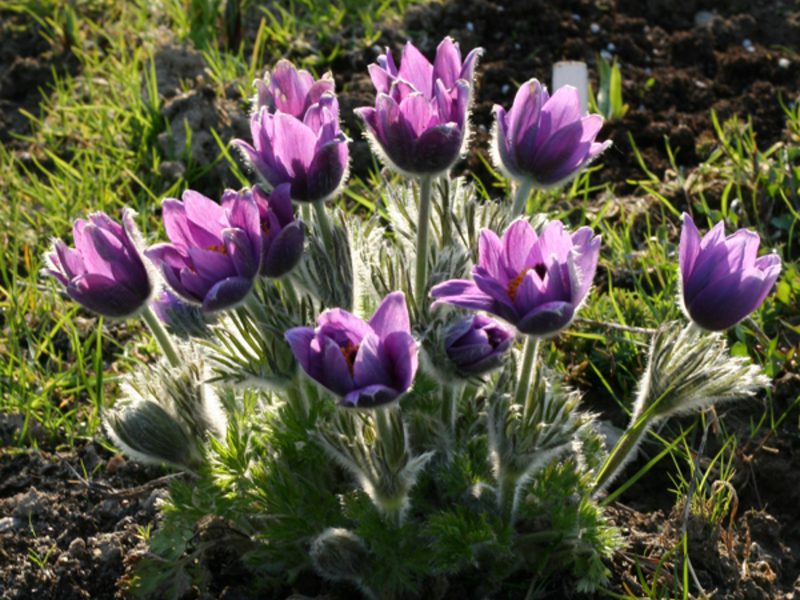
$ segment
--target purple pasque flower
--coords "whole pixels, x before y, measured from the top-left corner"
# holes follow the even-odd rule
[[[303,120],[307,111],[312,105],[317,104],[325,93],[334,93],[335,85],[331,72],[327,72],[319,80],[315,81],[312,75],[306,70],[298,70],[289,60],[283,59],[278,62],[273,72],[266,72],[264,80],[256,80],[257,94],[255,99],[257,112],[264,106],[269,113],[273,114],[279,111]]]
[[[153,291],[153,280],[138,249],[144,245],[134,220],[136,212],[128,209],[122,209],[122,226],[102,212],[95,213],[89,216],[89,220],[77,219],[73,227],[74,249],[70,248],[60,239],[54,241],[53,250],[45,255],[46,268],[41,273],[56,278],[66,289],[67,295],[86,308],[105,317],[126,318],[133,316],[145,307]]]
[[[275,188],[269,196],[264,193],[259,186],[244,188],[239,191],[227,190],[223,193],[221,204],[223,208],[230,208],[237,199],[241,197],[252,199],[258,208],[261,231],[261,263],[260,274],[272,278],[280,277],[291,271],[301,260],[304,247],[304,234],[302,223],[295,219],[290,193],[290,184],[281,184]]]
[[[758,308],[772,288],[781,271],[781,260],[776,254],[769,254],[757,259],[760,238],[757,233],[742,229],[725,238],[724,222],[717,223],[702,239],[691,217],[684,212],[679,258],[680,269],[681,305],[686,315],[701,328],[712,331],[721,331],[732,327]]]
[[[479,245],[479,263],[472,271],[474,281],[452,280],[441,283],[431,290],[431,296],[438,299],[432,306],[446,303],[473,310],[482,310],[498,316],[515,326],[520,333],[539,337],[553,335],[568,325],[591,286],[598,260],[601,240],[599,236],[592,237],[591,228],[583,227],[571,234],[567,233],[560,221],[550,221],[539,237],[528,221],[520,219],[514,222],[505,233],[501,241],[495,233],[487,229],[482,230]]]
[[[402,292],[394,292],[386,296],[368,323],[341,309],[331,309],[319,316],[317,329],[302,327],[291,329],[284,334],[293,353],[307,375],[332,392],[341,397],[340,406],[354,408],[372,408],[392,402],[410,387],[418,367],[417,344],[411,335],[407,306]]]
[[[251,130],[254,146],[241,139],[233,140],[232,144],[241,149],[246,160],[270,189],[285,183],[290,184],[290,199],[301,202],[314,202],[324,200],[336,194],[345,181],[349,160],[348,139],[340,130],[338,102],[333,92],[333,80],[325,79],[314,83],[304,71],[299,72],[287,61],[281,61],[264,93],[263,103],[251,119]]]
[[[459,372],[467,377],[485,374],[501,365],[504,355],[514,342],[514,334],[492,319],[482,315],[472,315],[454,323],[446,330],[444,338],[444,345],[447,356]]]
[[[495,164],[511,179],[517,180],[530,179],[534,187],[543,189],[556,187],[572,179],[597,156],[611,145],[611,141],[596,143],[595,139],[603,124],[602,116],[595,114],[582,116],[578,91],[570,85],[559,88],[551,97],[536,79],[531,79],[520,87],[508,113],[499,105],[495,105],[496,124],[493,132],[492,151]]]
[[[478,48],[471,51],[462,63],[459,45],[447,36],[438,46],[433,66],[410,42],[405,45],[399,70],[395,64],[389,49],[378,58],[378,64],[370,65],[369,71],[377,92],[375,108],[367,107],[355,109],[366,125],[366,134],[374,149],[393,170],[413,176],[438,174],[448,170],[466,149],[468,122],[468,110],[471,100],[474,70],[482,49]]]
[[[262,241],[258,207],[253,199],[242,195],[223,207],[196,191],[186,190],[181,200],[165,199],[162,203],[164,225],[171,243],[157,244],[145,251],[145,255],[159,268],[167,283],[178,296],[188,302],[200,305],[203,312],[212,312],[231,308],[243,301],[250,292],[260,268]]]

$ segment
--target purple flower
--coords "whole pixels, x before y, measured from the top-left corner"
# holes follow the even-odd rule
[[[236,191],[227,189],[222,196],[221,204],[223,208],[230,208],[235,201],[241,197],[252,199],[258,207],[261,230],[261,265],[260,274],[272,278],[280,277],[291,271],[299,262],[302,257],[304,245],[304,232],[301,222],[295,220],[290,194],[290,184],[281,184],[268,196],[257,186]]]
[[[303,202],[314,202],[324,200],[336,194],[344,182],[349,158],[348,139],[340,130],[338,101],[333,93],[333,82],[327,78],[315,83],[305,71],[298,72],[290,62],[281,61],[268,86],[259,86],[259,110],[251,119],[251,132],[255,148],[243,140],[238,139],[231,142],[243,151],[246,160],[271,189],[285,183],[290,184],[291,200]]]
[[[723,222],[719,222],[702,239],[691,217],[684,212],[683,218],[684,222],[680,244],[680,279],[682,308],[689,318],[702,328],[711,331],[722,331],[735,325],[759,307],[772,288],[780,273],[781,261],[777,255],[771,254],[757,258],[760,239],[758,234],[747,230],[740,230],[726,238]]]
[[[157,244],[145,251],[145,255],[160,269],[168,284],[177,295],[188,302],[201,305],[203,313],[231,308],[244,300],[251,290],[261,262],[261,231],[258,208],[252,198],[241,197],[231,202],[224,208],[196,191],[186,190],[181,200],[165,199],[162,203],[165,228],[172,243]]]
[[[611,140],[600,144],[594,141],[603,124],[603,117],[595,114],[582,116],[578,91],[570,86],[561,87],[551,98],[536,79],[531,79],[519,88],[512,107],[508,113],[499,105],[495,105],[496,123],[493,136],[492,151],[495,164],[510,178],[516,180],[530,179],[535,188],[555,188],[572,179],[598,155],[611,145]]]
[[[502,362],[504,354],[512,346],[514,339],[514,334],[492,319],[481,315],[474,315],[456,322],[447,329],[444,340],[445,351],[448,357],[456,367],[458,371],[466,376],[478,376],[497,368]]]
[[[418,366],[417,345],[410,333],[409,317],[404,296],[400,291],[387,295],[368,323],[341,309],[328,310],[319,316],[317,329],[302,327],[291,329],[284,334],[296,358],[306,374],[326,388],[342,398],[340,405],[345,407],[371,408],[392,402],[410,387]]]
[[[55,240],[52,252],[45,255],[46,268],[41,272],[57,279],[66,289],[68,295],[84,307],[103,316],[115,318],[129,318],[144,308],[153,291],[152,279],[140,253],[141,239],[134,221],[135,211],[123,208],[121,225],[114,221],[104,213],[100,212],[90,215],[88,221],[82,219],[76,220],[73,227],[74,249],[68,248],[62,240]]]
[[[487,229],[482,230],[479,246],[480,264],[473,267],[473,281],[452,280],[439,284],[432,289],[431,296],[438,299],[432,306],[447,303],[473,310],[482,310],[498,316],[515,326],[520,333],[535,336],[547,336],[557,333],[568,325],[591,286],[598,260],[601,240],[599,236],[592,237],[591,229],[584,226],[569,236],[559,221],[550,221],[539,238],[528,220],[518,220],[509,227],[501,241],[495,233]]]
[[[264,80],[256,80],[255,84],[257,88],[256,103],[256,110],[266,107],[269,113],[273,114],[279,111],[293,116],[301,120],[312,105],[317,104],[325,93],[334,93],[335,86],[331,73],[326,73],[320,80],[315,81],[312,75],[306,70],[298,70],[290,61],[282,59],[278,63],[273,73],[267,72]]]
[[[381,155],[390,167],[403,174],[418,175],[438,174],[449,169],[463,152],[467,141],[468,118],[467,113],[471,99],[474,69],[482,48],[471,50],[463,64],[458,44],[448,37],[439,44],[433,66],[410,42],[405,45],[399,70],[395,65],[390,50],[378,57],[378,64],[370,65],[369,72],[377,91],[376,106],[355,109],[366,125],[367,136],[376,152]]]

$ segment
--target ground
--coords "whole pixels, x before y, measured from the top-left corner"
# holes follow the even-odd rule
[[[632,139],[647,169],[661,180],[687,179],[715,146],[712,110],[721,122],[734,115],[751,122],[757,146],[763,150],[790,137],[780,100],[789,107],[800,93],[800,5],[789,1],[633,0],[572,2],[452,0],[407,8],[404,20],[377,24],[381,34],[374,47],[340,56],[333,64],[345,127],[350,131],[353,175],[366,178],[374,165],[352,109],[373,103],[374,93],[365,68],[386,45],[398,56],[408,35],[428,57],[445,34],[455,37],[464,52],[480,45],[486,50],[477,72],[473,150],[455,173],[477,176],[491,191],[496,180],[485,164],[495,102],[509,108],[517,85],[533,77],[549,84],[551,65],[558,60],[586,60],[596,87],[596,54],[604,49],[619,57],[629,111],[622,121],[608,122],[598,138],[614,140],[591,183],[615,182],[617,196],[626,199],[628,209],[651,201],[635,182],[648,178],[631,144]],[[735,458],[737,509],[716,520],[689,515],[675,504],[675,468],[666,458],[609,506],[609,515],[622,530],[628,546],[609,561],[612,593],[643,595],[639,569],[650,582],[660,559],[679,542],[684,526],[697,583],[688,585],[691,597],[701,597],[697,584],[714,600],[791,599],[800,591],[800,444],[796,403],[800,388],[796,364],[787,364],[774,385],[772,415],[788,415],[774,431],[766,427],[750,440],[750,423],[765,413],[765,395],[745,405],[721,408],[727,427],[740,431]],[[36,450],[19,451],[10,448],[21,425],[18,415],[6,415],[0,427],[6,450],[0,450],[0,587],[3,598],[121,598],[145,545],[148,528],[158,527],[157,501],[166,484],[166,472],[119,459],[91,440],[79,440],[70,450],[49,439]],[[156,58],[161,115],[171,127],[158,137],[162,176],[176,180],[188,169],[178,150],[187,142],[183,122],[190,124],[193,160],[203,166],[213,165],[219,151],[209,129],[214,128],[223,141],[248,136],[248,102],[234,84],[221,93],[205,81],[205,60],[200,52],[166,42]],[[23,165],[52,161],[24,138],[32,132],[26,113],[36,114],[53,73],[78,75],[81,67],[70,50],[47,43],[35,29],[6,27],[0,40],[0,144],[20,157]],[[200,598],[248,598],[247,583],[220,576]],[[209,196],[237,181],[223,161],[205,176]],[[607,400],[589,393],[588,406],[619,427],[625,420]],[[667,558],[658,580],[673,598],[684,582],[675,580],[675,560]],[[544,588],[549,597],[580,598],[565,581],[549,581]],[[691,209],[685,185],[666,197],[678,211]],[[721,447],[713,427],[699,465],[705,466]],[[712,209],[720,205],[724,190],[712,184],[705,187],[703,199]],[[774,208],[767,202],[754,202],[755,217],[770,219]],[[628,472],[634,473],[654,455],[647,447]],[[302,593],[315,596],[322,584],[312,578]],[[0,19],[12,24],[25,17],[0,10]],[[613,274],[615,285],[624,285],[626,273]],[[333,591],[331,597],[346,597],[352,590]],[[697,450],[699,434],[690,443]]]

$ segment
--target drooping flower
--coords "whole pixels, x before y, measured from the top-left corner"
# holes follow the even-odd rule
[[[260,268],[261,256],[261,231],[258,208],[252,198],[238,197],[225,208],[194,190],[185,190],[181,201],[174,199],[164,199],[162,206],[165,228],[172,243],[157,244],[145,251],[146,256],[160,269],[167,283],[177,295],[188,302],[200,305],[203,312],[212,312],[231,308],[243,301],[250,292]]]
[[[73,225],[74,249],[70,248],[61,240],[54,240],[53,251],[45,255],[46,267],[41,273],[56,278],[65,288],[71,298],[89,310],[106,317],[119,318],[132,317],[145,307],[154,289],[153,282],[139,250],[143,245],[134,221],[136,212],[123,208],[122,226],[100,211],[89,216],[89,220],[77,219]]]
[[[327,72],[317,82],[307,70],[298,70],[290,61],[283,59],[278,62],[273,73],[267,72],[264,80],[258,80],[254,82],[257,88],[256,103],[256,112],[264,106],[269,113],[273,114],[279,111],[303,120],[307,111],[312,105],[317,104],[325,93],[334,93],[335,85],[331,73]]]
[[[597,156],[611,145],[611,141],[596,143],[595,139],[603,124],[603,118],[596,114],[582,116],[578,91],[570,86],[561,87],[551,97],[536,79],[531,79],[520,87],[508,114],[500,105],[495,105],[496,122],[493,134],[492,151],[495,165],[510,178],[518,181],[528,178],[534,187],[544,189],[560,186],[573,178]]]
[[[502,362],[504,354],[512,346],[514,339],[514,334],[492,319],[482,315],[474,315],[458,321],[449,327],[445,333],[444,344],[446,353],[460,374],[469,377],[482,375],[498,367]]]
[[[304,231],[301,223],[295,219],[290,196],[290,184],[280,184],[268,197],[258,186],[243,189],[239,191],[227,190],[223,193],[221,204],[223,208],[230,208],[239,197],[251,198],[258,207],[261,230],[261,274],[267,277],[276,278],[285,275],[297,265],[302,257],[304,242]]]
[[[254,146],[241,139],[233,140],[232,144],[241,149],[246,160],[270,189],[285,183],[290,184],[291,199],[300,202],[313,202],[325,200],[334,195],[344,183],[349,159],[348,138],[340,131],[338,102],[333,92],[333,80],[324,79],[315,83],[308,73],[298,70],[287,61],[281,61],[268,86],[259,86],[259,110],[251,117],[251,130]]]
[[[404,295],[401,291],[387,295],[368,323],[341,309],[331,309],[319,316],[317,329],[302,327],[291,329],[284,334],[296,358],[307,375],[341,398],[340,406],[356,408],[372,408],[392,402],[410,387],[418,366],[417,345],[410,332],[409,318]]]
[[[680,244],[680,258],[681,303],[685,314],[701,328],[711,331],[722,331],[735,325],[759,307],[772,288],[780,273],[782,260],[772,253],[757,259],[760,238],[758,234],[747,230],[740,230],[725,238],[724,222],[717,223],[702,239],[691,217],[684,212],[684,221]]]
[[[365,123],[367,136],[375,150],[391,168],[401,173],[414,176],[439,174],[448,170],[466,149],[468,125],[468,111],[472,96],[474,70],[482,49],[478,48],[471,51],[462,63],[459,46],[448,36],[438,46],[433,66],[410,42],[405,45],[399,70],[395,65],[390,50],[378,58],[378,64],[370,65],[369,72],[377,91],[376,106],[355,109]]]
[[[446,303],[469,309],[489,312],[516,326],[520,333],[533,336],[548,336],[559,332],[569,324],[591,286],[597,264],[601,240],[599,236],[592,237],[591,228],[583,227],[570,235],[559,220],[550,222],[539,237],[527,220],[518,220],[509,227],[501,241],[495,233],[487,229],[482,230],[479,245],[480,261],[472,270],[474,281],[452,280],[439,284],[432,289],[431,296],[438,299],[432,306]]]

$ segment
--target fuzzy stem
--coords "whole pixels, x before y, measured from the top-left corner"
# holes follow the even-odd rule
[[[515,403],[526,407],[525,416],[527,416],[527,402],[530,388],[532,369],[538,352],[539,344],[539,338],[529,335],[526,339],[522,367],[518,381],[515,399]]]
[[[325,204],[323,200],[320,200],[313,203],[318,223],[319,223],[322,236],[325,247],[331,261],[335,261],[335,249],[332,229],[330,221],[325,208]]]
[[[653,421],[653,417],[645,417],[638,420],[631,425],[604,464],[594,482],[594,494],[599,492],[612,481],[621,469],[631,458],[634,451],[650,427]]]
[[[512,210],[512,217],[520,216],[526,213],[527,201],[534,183],[531,178],[527,177],[519,182],[515,195]]]
[[[400,466],[405,448],[405,439],[396,439],[395,430],[391,421],[390,411],[397,410],[397,409],[386,407],[374,409],[374,416],[378,441],[383,448],[385,458],[390,468],[396,473]],[[401,431],[400,438],[404,438]]]
[[[450,181],[445,177],[445,187],[441,195],[442,199],[442,221],[441,225],[442,229],[442,234],[441,247],[443,248],[449,244],[452,236],[452,223],[450,217],[450,198],[451,188]]]
[[[458,399],[461,392],[461,385],[454,380],[449,383],[444,383],[441,387],[441,399],[440,414],[441,420],[452,442],[453,448],[455,448],[456,434],[456,426]]]
[[[177,367],[181,366],[182,362],[174,345],[171,338],[162,324],[149,305],[147,305],[141,314],[152,333],[172,367]]]
[[[430,222],[431,200],[432,185],[433,177],[428,174],[420,178],[420,187],[419,216],[417,226],[417,257],[416,268],[415,297],[417,305],[420,310],[424,304],[424,297],[427,279],[428,245]]]
[[[498,495],[497,499],[501,517],[502,523],[509,527],[513,525],[516,490],[519,479],[517,475],[506,474],[501,475],[497,493]]]
[[[301,203],[301,212],[302,218],[306,223],[311,224],[311,214],[310,207],[308,203]]]
[[[293,385],[287,387],[286,392],[287,405],[291,406],[291,410],[305,422],[308,420],[309,412],[309,407],[308,400],[304,391],[302,377],[299,373],[295,375]]]
[[[300,302],[295,288],[290,278],[290,275],[286,275],[280,279],[286,299],[290,305],[299,306]]]

